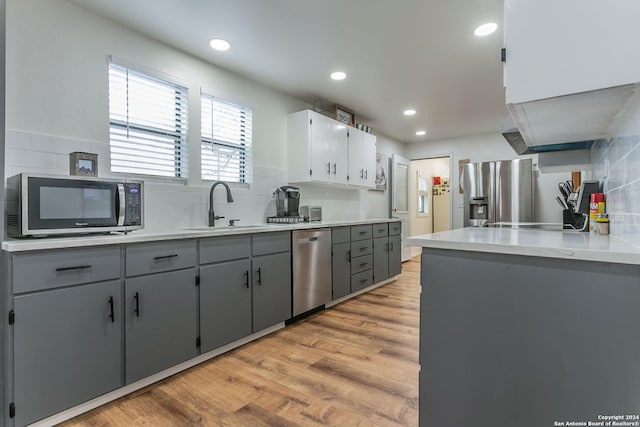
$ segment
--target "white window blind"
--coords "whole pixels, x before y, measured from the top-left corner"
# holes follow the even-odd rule
[[[230,182],[245,183],[252,183],[252,113],[251,109],[230,103],[224,100],[202,93],[201,102],[201,178],[205,180],[221,180]]]
[[[418,213],[428,213],[428,179],[424,177],[418,176]]]
[[[111,167],[112,172],[132,173],[158,176],[186,178],[188,167],[187,144],[187,89],[178,85],[142,74],[111,62],[109,66],[109,103]]]

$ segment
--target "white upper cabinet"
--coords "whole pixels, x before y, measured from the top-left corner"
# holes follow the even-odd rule
[[[533,1],[505,0],[504,15],[504,46],[506,50],[506,62],[504,68],[504,83],[506,90],[506,100],[508,104],[526,102],[640,82],[640,57],[637,53],[640,36],[640,0],[597,1],[571,0],[537,0]]]
[[[287,119],[288,182],[293,183],[309,182],[366,188],[374,186],[375,178],[375,136],[363,132],[318,113],[308,110],[290,114]],[[359,180],[353,181],[352,172],[353,168],[363,171],[363,176],[369,179]]]
[[[622,114],[630,99],[640,88],[640,57],[637,53],[640,27],[637,23],[640,12],[640,0],[597,1],[571,0],[556,1],[552,0],[505,0],[504,16],[504,46],[506,50],[506,61],[504,65],[504,80],[507,106],[524,141],[528,147],[556,145],[560,149],[578,145],[569,143],[587,142],[602,138],[609,138],[614,121]]]
[[[349,184],[360,186],[366,188],[375,188],[376,137],[368,133],[355,129],[350,129],[349,136]]]

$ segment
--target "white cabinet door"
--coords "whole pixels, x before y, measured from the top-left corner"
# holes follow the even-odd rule
[[[335,128],[334,120],[314,112],[311,116],[311,142],[311,180],[324,183],[336,182],[332,173],[333,160],[335,156],[334,152],[333,143]]]
[[[349,127],[335,120],[329,119],[332,123],[331,157],[331,180],[333,183],[345,185],[348,183],[347,177],[348,175],[348,137]]]
[[[363,180],[363,186],[370,189],[375,187],[376,159],[376,136],[363,132],[363,140],[361,153],[362,165],[364,173]]]
[[[362,186],[363,182],[364,174],[362,158],[363,142],[364,144],[363,133],[355,129],[350,131],[348,150],[349,172],[349,184],[352,186]]]
[[[586,3],[582,0],[545,0],[527,1],[505,0],[504,43],[506,50],[506,60],[504,68],[504,82],[506,89],[506,101],[509,105],[637,82],[640,78],[640,55],[636,55],[640,31],[640,26],[637,22],[640,15],[640,1],[634,0],[598,1]]]

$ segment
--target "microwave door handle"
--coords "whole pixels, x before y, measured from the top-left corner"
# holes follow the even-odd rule
[[[125,218],[125,193],[124,184],[118,182],[117,187],[117,195],[118,199],[117,210],[118,211],[117,216],[118,217],[117,222],[117,226],[123,226]]]

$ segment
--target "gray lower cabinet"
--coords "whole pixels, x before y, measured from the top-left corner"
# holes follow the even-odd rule
[[[13,341],[15,425],[23,426],[91,399],[122,386],[122,322],[121,285],[119,280],[63,288],[16,296],[14,300],[15,319]]]
[[[201,352],[207,352],[251,334],[252,330],[252,305],[250,276],[251,272],[251,260],[248,258],[211,265],[203,266],[200,269],[200,322]]]
[[[345,243],[332,244],[332,297],[334,300],[344,297],[350,293],[351,266],[350,261],[350,242]]]
[[[391,277],[389,275],[389,251],[390,245],[388,236],[373,238],[373,279],[376,283]]]
[[[401,254],[402,248],[401,239],[401,235],[389,235],[389,277],[395,276],[400,274],[402,269]]]
[[[197,353],[196,339],[197,335],[197,289],[195,285],[195,269],[190,269],[129,278],[125,280],[126,340],[126,384],[131,383],[195,357]]]
[[[284,252],[270,255],[254,256],[252,261],[253,277],[253,331],[256,332],[288,319],[292,316],[292,292],[291,269],[291,252]]]

